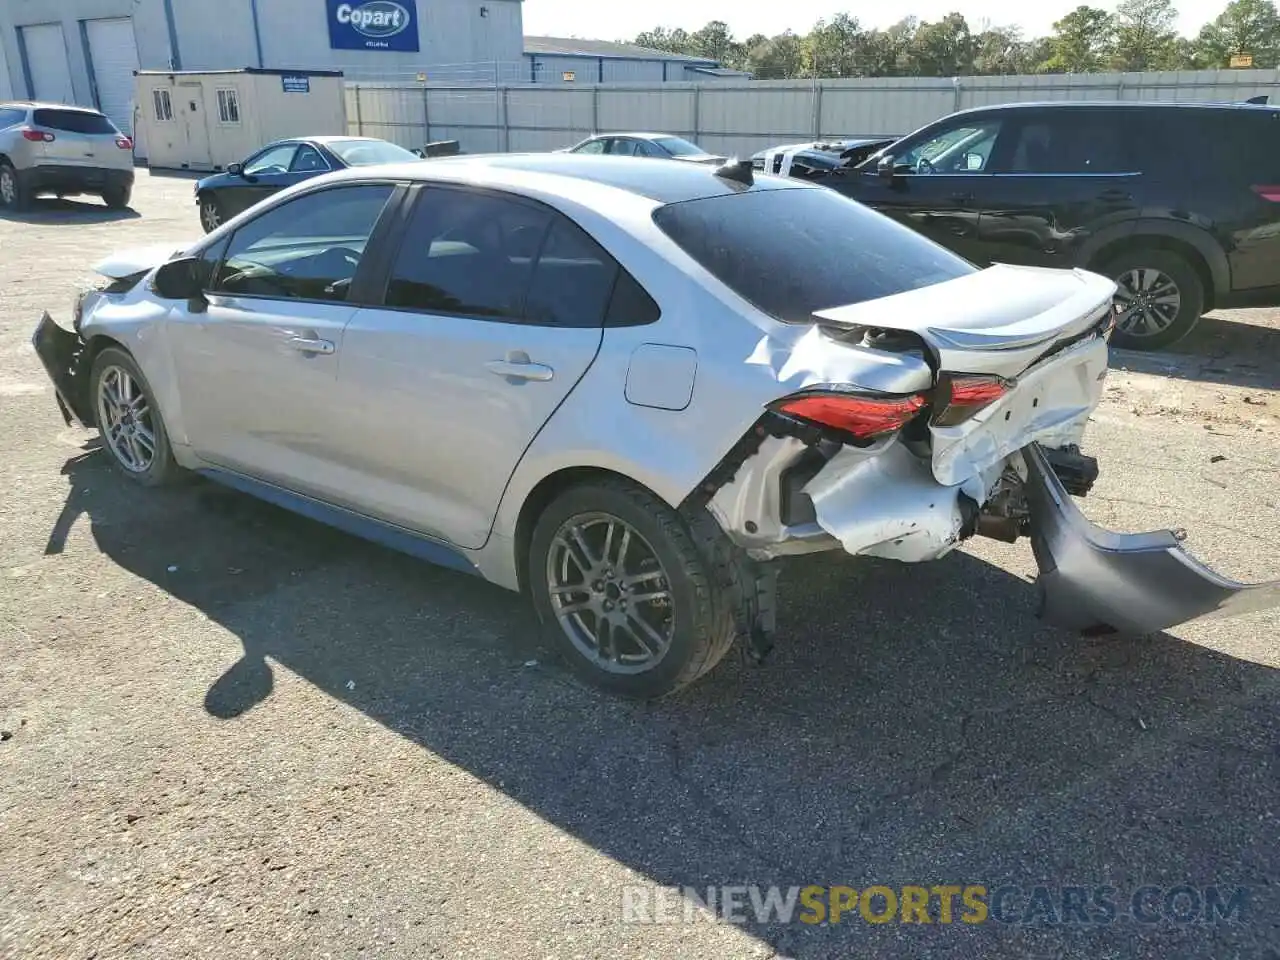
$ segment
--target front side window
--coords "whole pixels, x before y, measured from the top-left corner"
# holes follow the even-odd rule
[[[304,195],[266,211],[238,229],[228,244],[226,255],[211,286],[214,292],[250,296],[326,301],[345,301],[369,239],[394,188],[386,183],[336,187]]]
[[[25,121],[26,112],[23,110],[11,108],[0,108],[0,130]]]
[[[256,176],[285,173],[289,170],[298,147],[297,143],[287,143],[268,148],[245,163],[243,173]]]
[[[907,143],[893,153],[897,173],[911,175],[982,173],[990,172],[987,167],[1004,124],[1002,119],[995,118],[957,123],[924,135],[913,143]]]
[[[172,110],[171,95],[169,90],[163,89],[153,90],[153,105],[155,120],[163,122],[174,120]]]
[[[430,189],[421,194],[392,272],[385,298],[386,306],[430,312],[514,320],[522,319],[534,266],[551,222],[551,213],[543,208],[492,195],[444,189]]]
[[[802,189],[759,190],[665,205],[653,214],[656,224],[703,268],[748,302],[783,322],[810,324],[815,311],[873,300],[954,279],[977,269],[965,260],[906,227],[825,187]]]
[[[238,124],[240,120],[240,114],[238,102],[238,92],[234,89],[218,89],[217,94],[219,122],[230,124]]]
[[[582,154],[600,154],[604,153],[606,141],[597,139],[586,142],[575,148],[572,152]]]

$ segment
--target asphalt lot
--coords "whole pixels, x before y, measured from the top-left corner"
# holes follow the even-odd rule
[[[530,612],[516,595],[363,543],[208,483],[144,495],[113,474],[88,433],[64,426],[28,337],[43,308],[66,320],[72,295],[96,259],[117,247],[192,239],[200,234],[188,179],[139,176],[134,214],[114,215],[93,201],[41,201],[35,213],[0,221],[0,870],[0,956],[17,958],[162,957],[1005,957],[1280,958],[1280,614],[1196,624],[1141,641],[1080,640],[1036,621],[1030,547],[979,542],[935,565],[911,567],[827,557],[796,562],[784,572],[779,649],[763,669],[732,656],[704,683],[660,706],[619,703],[576,686],[535,635]],[[1086,512],[1118,530],[1183,526],[1195,553],[1241,580],[1280,578],[1280,311],[1242,311],[1209,317],[1176,354],[1119,356],[1087,448],[1104,466]],[[623,923],[623,888],[629,885],[1017,885],[1004,916],[1019,919],[1032,887],[1115,886],[1122,910],[1114,923],[870,924],[853,914],[839,924]],[[1137,922],[1122,915],[1135,888],[1249,887],[1242,923]]]

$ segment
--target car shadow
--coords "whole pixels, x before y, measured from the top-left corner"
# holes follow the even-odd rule
[[[1128,884],[1219,880],[1262,886],[1276,850],[1259,832],[1280,798],[1271,764],[1280,729],[1277,671],[1164,635],[1144,640],[1083,641],[1038,623],[1033,589],[1012,574],[963,553],[919,568],[825,556],[792,561],[784,572],[780,646],[763,669],[734,656],[692,689],[658,705],[618,701],[580,686],[553,660],[522,598],[474,578],[422,564],[207,482],[141,495],[112,471],[104,455],[90,452],[67,463],[68,497],[48,539],[47,553],[63,551],[71,525],[85,517],[98,550],[234,633],[244,647],[240,661],[210,682],[203,706],[216,719],[246,718],[273,693],[273,662],[508,795],[549,823],[662,886],[849,884]],[[744,928],[785,956],[902,956],[945,945],[988,957],[1058,955],[1042,931],[1008,927],[872,927],[860,921],[836,925],[750,923]],[[1124,925],[1073,931],[1076,955],[1101,955],[1136,934]],[[1186,929],[1139,928],[1142,937],[1186,936]],[[621,890],[600,890],[599,897],[620,904]]]
[[[1280,327],[1248,322],[1252,311],[1232,311],[1230,316],[1212,314],[1203,318],[1185,338],[1166,350],[1148,352],[1112,349],[1111,367],[1131,371],[1186,380],[1192,380],[1266,390],[1280,390]]]
[[[85,224],[137,219],[142,215],[132,208],[112,209],[99,202],[88,200],[75,200],[67,198],[40,197],[32,200],[27,209],[18,212],[0,207],[0,221],[47,224],[52,223]]]

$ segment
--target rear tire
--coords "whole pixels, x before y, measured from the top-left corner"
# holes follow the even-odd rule
[[[109,347],[100,351],[94,360],[90,380],[90,401],[104,448],[117,470],[134,483],[149,487],[169,485],[182,479],[183,473],[174,458],[164,422],[150,386],[134,359],[123,348]]]
[[[0,206],[13,211],[21,211],[27,209],[30,204],[31,195],[18,171],[8,161],[0,162]]]
[[[575,674],[588,683],[615,694],[638,699],[656,699],[674,693],[710,671],[726,654],[736,636],[735,606],[713,548],[677,512],[640,487],[619,479],[602,479],[574,486],[552,502],[538,520],[532,535],[524,578],[543,628]]]
[[[1170,346],[1185,336],[1194,328],[1204,310],[1205,286],[1200,274],[1188,260],[1173,251],[1156,248],[1139,248],[1123,253],[1106,264],[1100,272],[1115,280],[1119,288],[1116,301],[1121,311],[1111,343],[1117,347],[1136,350],[1157,350]]]
[[[128,208],[131,197],[131,187],[119,187],[105,190],[101,197],[109,208],[115,210],[120,210]]]

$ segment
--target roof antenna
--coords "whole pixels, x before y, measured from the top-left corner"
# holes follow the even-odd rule
[[[715,170],[715,177],[750,186],[754,185],[754,177],[751,159],[743,159],[735,157]]]

